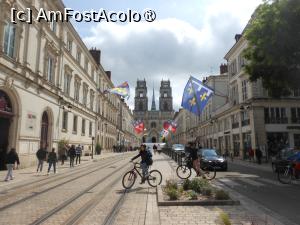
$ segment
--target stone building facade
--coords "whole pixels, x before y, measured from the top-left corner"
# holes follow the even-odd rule
[[[31,8],[35,14],[38,9],[43,8],[47,10],[63,11],[64,5],[61,0],[55,1],[28,1],[17,0],[13,1],[0,1],[0,131],[0,167],[3,168],[3,156],[9,148],[15,147],[20,156],[22,165],[27,166],[35,163],[35,153],[39,147],[45,145],[49,151],[53,147],[57,148],[59,142],[64,139],[73,144],[80,144],[84,146],[85,152],[89,152],[93,144],[99,142],[104,149],[109,150],[117,142],[118,122],[120,99],[113,95],[104,95],[103,91],[114,86],[111,80],[111,73],[104,70],[100,62],[101,52],[95,49],[88,50],[71,23],[51,22],[52,23],[34,21],[33,24],[22,23],[12,24],[10,20],[10,11],[12,7],[19,9]]]
[[[148,106],[147,87],[146,80],[138,80],[137,83],[135,97],[134,119],[136,120],[140,120],[144,121],[145,125],[145,132],[141,135],[143,135],[142,142],[151,142],[155,143],[157,142],[161,142],[160,138],[160,134],[163,129],[163,124],[165,121],[172,120],[174,115],[173,107],[173,103],[172,90],[170,81],[161,81],[159,103],[159,110],[156,109],[154,90],[153,91],[152,102],[150,111],[148,110]]]

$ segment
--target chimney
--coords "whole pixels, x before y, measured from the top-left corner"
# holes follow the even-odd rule
[[[111,71],[105,71],[108,78],[111,80]]]
[[[241,34],[236,34],[235,37],[236,42],[240,41],[238,40],[243,36]]]
[[[100,65],[101,53],[101,51],[96,49],[97,48],[93,48],[89,50],[92,56],[97,64]]]
[[[227,64],[221,64],[220,67],[220,73],[221,75],[227,73],[228,72],[228,68]]]

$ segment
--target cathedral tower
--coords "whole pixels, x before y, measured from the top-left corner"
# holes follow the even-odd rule
[[[161,83],[160,91],[159,106],[159,110],[163,112],[169,112],[173,111],[173,106],[172,89],[170,84],[170,80],[166,81],[162,80]]]
[[[135,91],[135,106],[134,111],[139,112],[144,112],[148,111],[148,103],[147,90],[146,81],[144,80],[139,80],[138,79],[137,84]]]

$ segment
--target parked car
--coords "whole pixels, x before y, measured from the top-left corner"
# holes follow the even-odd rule
[[[198,152],[199,157],[200,155],[200,164],[201,168],[210,167],[215,167],[215,169],[219,169],[225,171],[227,171],[228,166],[227,161],[224,157],[217,153],[218,152],[214,149],[201,149]]]
[[[174,151],[180,153],[185,153],[185,146],[182,144],[176,144],[172,145],[172,151]]]
[[[275,156],[271,158],[272,160],[271,165],[272,163],[272,168],[273,172],[277,172],[278,168],[280,168],[286,166],[289,162],[290,161],[286,159],[288,158],[296,153],[296,151],[294,149],[290,148],[283,148],[285,149],[281,149]]]

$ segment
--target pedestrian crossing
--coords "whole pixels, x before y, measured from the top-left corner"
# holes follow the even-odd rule
[[[236,178],[219,178],[218,181],[225,184],[230,187],[236,187],[241,186],[241,187],[245,186],[261,188],[259,187],[275,187],[273,186],[280,187],[286,187],[289,185],[282,184],[278,181],[265,178],[248,178],[242,177],[238,178],[234,177]]]

